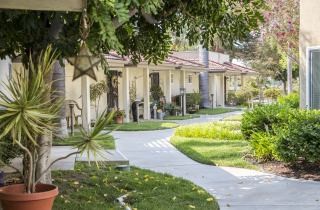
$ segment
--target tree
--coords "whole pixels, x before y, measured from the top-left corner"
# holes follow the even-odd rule
[[[121,54],[130,56],[134,62],[139,62],[143,58],[154,63],[160,62],[167,56],[171,49],[172,41],[171,32],[178,36],[185,30],[190,46],[199,42],[207,48],[214,38],[218,37],[225,45],[230,44],[235,40],[239,39],[257,27],[262,19],[261,9],[264,5],[264,0],[199,0],[195,1],[183,0],[117,0],[113,1],[101,0],[88,0],[88,6],[87,10],[91,28],[87,41],[88,46],[94,54],[108,53],[111,49]],[[81,14],[69,12],[50,12],[28,11],[0,10],[0,57],[9,56],[13,58],[21,56],[24,65],[28,65],[28,59],[30,55],[34,58],[38,57],[40,52],[50,44],[60,55],[60,60],[77,55],[80,45],[79,41],[81,37],[79,31]],[[38,142],[40,147],[45,144],[50,144],[50,139]],[[38,165],[37,170],[45,167]],[[47,154],[42,156],[48,158]],[[42,164],[48,162],[43,160]]]

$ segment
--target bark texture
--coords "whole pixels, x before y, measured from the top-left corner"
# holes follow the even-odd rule
[[[203,107],[208,108],[210,107],[209,96],[209,76],[208,72],[201,72],[199,76],[199,88],[201,96],[201,101],[200,106]],[[203,48],[201,47],[203,46],[199,46],[199,60],[205,67],[209,67],[209,53],[207,49]]]

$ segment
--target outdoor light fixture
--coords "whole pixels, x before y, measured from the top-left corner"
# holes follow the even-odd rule
[[[180,95],[184,95],[186,93],[186,89],[184,88],[180,88]]]

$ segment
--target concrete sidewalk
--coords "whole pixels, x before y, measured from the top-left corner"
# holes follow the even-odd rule
[[[250,170],[225,167],[219,167],[204,165],[196,162],[188,158],[173,147],[169,142],[169,138],[173,133],[173,129],[167,130],[139,132],[113,132],[116,142],[117,149],[121,151],[130,161],[131,165],[155,171],[169,174],[187,179],[202,187],[217,198],[222,210],[320,210],[320,183],[309,181],[301,181],[284,178],[268,174]],[[189,124],[220,120],[226,116],[234,115],[235,113],[212,116],[201,116],[201,118],[182,121],[176,121],[182,124]]]

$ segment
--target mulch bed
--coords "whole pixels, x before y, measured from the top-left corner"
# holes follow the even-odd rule
[[[304,163],[302,162],[295,165],[291,165],[280,162],[275,161],[271,161],[269,162],[260,163],[258,164],[262,169],[263,171],[267,172],[286,177],[292,178],[303,179],[307,180],[320,181],[320,164],[310,164]]]
[[[292,165],[277,161],[267,161],[263,162],[259,161],[249,154],[244,157],[246,160],[259,167],[263,172],[270,173],[285,177],[292,178],[310,180],[316,181],[320,181],[320,163],[316,163],[312,164],[301,161],[294,165]]]

